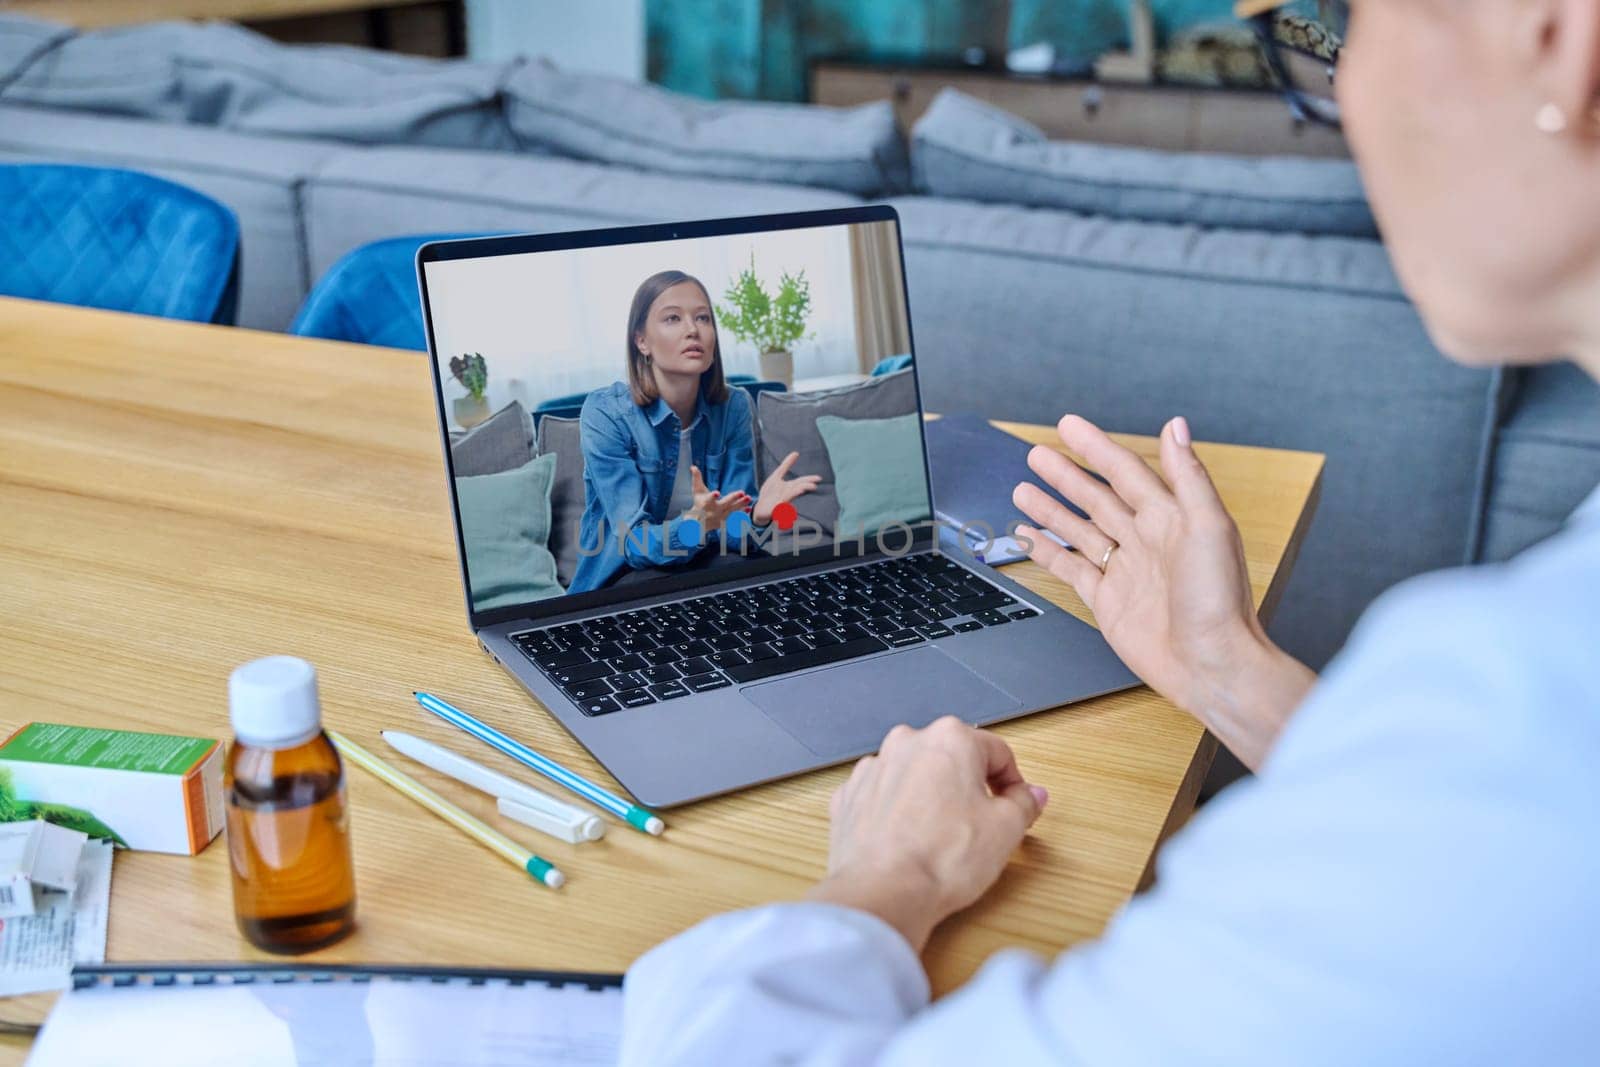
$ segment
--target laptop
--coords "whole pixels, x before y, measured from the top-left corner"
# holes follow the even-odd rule
[[[898,217],[890,206],[546,234],[438,241],[420,247],[417,267],[470,627],[483,647],[643,804],[665,808],[871,754],[894,724],[925,725],[948,713],[986,725],[1138,684],[1097,631],[977,560],[968,537],[942,535],[932,499]]]

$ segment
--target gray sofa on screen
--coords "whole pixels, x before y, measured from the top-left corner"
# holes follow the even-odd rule
[[[790,451],[801,453],[799,468],[820,475],[819,487],[796,502],[806,524],[791,532],[771,531],[764,550],[779,556],[829,542],[840,514],[837,479],[815,421],[821,414],[851,419],[882,419],[915,413],[916,397],[911,371],[903,370],[851,385],[808,393],[762,392],[752,413],[752,436],[758,481],[763,480]],[[557,457],[550,489],[550,518],[547,548],[554,558],[556,578],[563,589],[570,587],[579,559],[578,529],[586,503],[579,419],[549,415],[533,416],[514,400],[468,432],[453,434],[450,446],[456,480],[501,474],[521,467],[540,455]]]
[[[1324,452],[1329,456],[1319,510],[1272,630],[1289,649],[1318,666],[1336,651],[1363,607],[1393,583],[1427,569],[1505,557],[1551,532],[1600,476],[1600,399],[1571,367],[1500,375],[1460,369],[1437,354],[1398,286],[1349,164],[1300,160],[1240,160],[1048,142],[1027,124],[952,93],[937,103],[902,144],[888,102],[852,109],[706,103],[604,78],[564,73],[545,62],[440,62],[328,47],[283,47],[229,24],[165,24],[84,34],[40,21],[0,16],[0,161],[47,160],[137,168],[185,183],[231,206],[242,223],[241,325],[284,330],[316,278],[354,246],[403,233],[560,229],[823,208],[886,200],[900,210],[924,403],[931,410],[976,410],[995,418],[1049,421],[1072,409],[1115,429],[1153,434],[1171,414],[1186,414],[1201,438]]]

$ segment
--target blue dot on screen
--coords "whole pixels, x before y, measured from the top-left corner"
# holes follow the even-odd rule
[[[696,519],[683,519],[680,524],[680,538],[685,544],[701,545],[702,535],[701,526]]]

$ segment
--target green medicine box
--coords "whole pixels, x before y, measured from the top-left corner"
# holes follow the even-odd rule
[[[0,747],[0,767],[9,771],[18,799],[84,808],[113,830],[130,848],[190,855],[198,853],[221,831],[224,815],[222,796],[223,745],[210,739],[34,722],[15,731]]]

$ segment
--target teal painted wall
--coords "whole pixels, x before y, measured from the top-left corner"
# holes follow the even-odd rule
[[[1086,60],[1126,43],[1126,0],[1013,0],[1005,26],[1005,4],[981,0],[646,0],[648,78],[666,87],[699,96],[800,100],[805,96],[806,64],[811,57],[838,54],[868,54],[899,57],[957,54],[966,47],[992,40],[1010,47],[1049,40],[1063,56]],[[1230,19],[1231,0],[1153,0],[1159,33],[1166,34],[1197,24]]]

